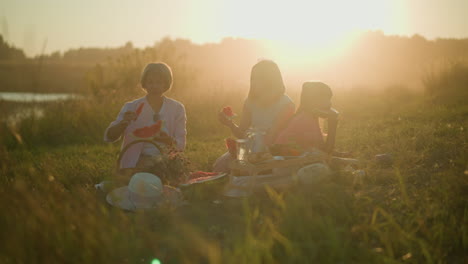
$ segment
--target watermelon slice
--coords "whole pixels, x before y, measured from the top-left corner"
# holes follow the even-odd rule
[[[160,119],[158,122],[150,126],[146,126],[142,128],[137,129],[133,131],[133,135],[140,138],[148,138],[153,137],[161,131],[162,123],[162,122]]]
[[[138,117],[141,113],[144,106],[144,103],[141,103],[138,107],[135,112],[137,116],[137,119]]]
[[[188,181],[187,180],[187,184],[190,184],[204,181],[205,180],[212,178],[212,176],[207,176],[205,177],[199,177],[192,179]]]
[[[209,177],[214,176],[220,174],[215,172],[209,172],[197,171],[195,172],[190,173],[190,174],[189,178],[192,179],[203,177]]]
[[[227,107],[224,107],[222,111],[223,111],[224,115],[230,119],[232,119],[237,116],[233,111],[231,107],[229,106],[225,106]]]
[[[186,183],[181,185],[186,187],[187,185],[194,184],[202,184],[200,183],[206,184],[210,184],[216,183],[219,181],[224,182],[229,177],[224,177],[228,175],[227,173],[209,172],[198,171],[196,172],[192,172],[189,177],[190,178]]]
[[[229,178],[227,173],[196,172],[191,174],[203,175],[210,174],[210,175],[196,178],[190,180],[186,183],[178,185],[183,194],[186,199],[191,200],[196,200],[211,199],[218,195],[223,191],[225,186],[228,182]],[[211,176],[210,177],[211,174],[216,174]]]

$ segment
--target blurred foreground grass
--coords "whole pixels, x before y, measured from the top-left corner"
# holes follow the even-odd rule
[[[95,191],[92,185],[112,175],[119,144],[102,144],[102,133],[128,97],[111,94],[104,98],[91,96],[85,100],[45,105],[43,118],[30,117],[15,125],[2,123],[0,127],[0,209],[0,263],[149,263],[156,258],[165,263],[466,263],[468,248],[468,198],[467,151],[468,107],[466,103],[440,104],[404,89],[393,88],[382,92],[355,90],[336,92],[335,105],[342,113],[337,140],[337,149],[351,152],[364,162],[365,177],[358,181],[340,171],[318,186],[294,186],[284,192],[269,190],[247,199],[222,199],[222,203],[196,202],[176,210],[165,209],[143,213],[128,213],[109,207]],[[218,90],[172,95],[186,105],[188,116],[188,144],[186,153],[194,170],[209,170],[213,161],[225,151],[223,139],[230,134],[216,122],[216,111],[225,105],[231,105],[239,112],[245,89],[238,92]],[[392,168],[381,169],[371,160],[378,153],[391,153],[395,159]],[[0,110],[7,111],[10,105],[3,103]],[[290,96],[297,102],[297,93]]]

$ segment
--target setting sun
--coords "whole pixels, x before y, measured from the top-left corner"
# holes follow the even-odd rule
[[[234,2],[225,2],[223,13],[227,15],[223,20],[222,30],[225,35],[258,38],[265,38],[274,40],[289,41],[293,43],[310,44],[318,43],[320,45],[332,41],[350,31],[365,29],[391,29],[390,16],[392,11],[388,1],[373,1],[369,0],[349,1],[311,1],[299,0],[286,2],[282,1],[255,1],[242,0]]]
[[[314,56],[315,60],[320,61],[330,56],[335,55],[346,48],[353,38],[354,34],[364,29],[394,30],[391,15],[395,8],[391,6],[389,0],[373,1],[369,0],[349,1],[305,1],[301,0],[293,1],[256,1],[240,0],[234,3],[225,1],[221,13],[225,14],[220,21],[223,34],[232,36],[267,39],[271,41],[269,47],[277,60],[288,63],[300,60],[307,55]]]
[[[249,263],[468,263],[468,39],[467,0],[83,0],[0,0],[0,155],[0,245],[0,263],[93,263],[190,264]]]

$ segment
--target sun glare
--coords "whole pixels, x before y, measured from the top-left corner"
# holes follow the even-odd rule
[[[347,1],[331,0],[327,1],[311,0],[271,1],[261,1],[240,0],[235,2],[226,2],[223,11],[224,15],[223,34],[232,36],[271,40],[269,48],[276,59],[286,63],[300,60],[312,56],[318,61],[322,61],[330,56],[335,56],[346,49],[355,34],[360,31],[373,29],[386,30],[391,27],[390,14],[392,10],[389,0],[363,0]]]

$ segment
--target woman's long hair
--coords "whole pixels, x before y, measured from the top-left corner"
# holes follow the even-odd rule
[[[276,63],[270,60],[261,60],[256,64],[252,67],[250,79],[250,88],[248,96],[249,100],[257,101],[260,96],[265,93],[273,93],[279,96],[285,93],[285,88],[282,76],[278,66]],[[260,80],[264,85],[256,86],[256,82]]]

